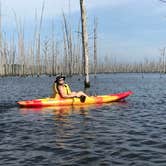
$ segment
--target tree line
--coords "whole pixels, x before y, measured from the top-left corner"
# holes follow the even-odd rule
[[[2,22],[1,11],[0,14],[0,76],[39,76],[44,74],[49,76],[54,75],[61,73],[65,74],[70,76],[74,74],[84,74],[85,72],[92,73],[105,73],[128,72],[157,72],[164,73],[166,72],[165,55],[165,47],[161,52],[161,56],[158,61],[151,61],[146,59],[144,62],[132,63],[118,63],[111,60],[110,56],[107,55],[102,57],[98,57],[98,36],[97,32],[98,24],[97,18],[94,19],[93,29],[92,36],[93,36],[90,40],[88,50],[85,48],[82,54],[82,49],[86,46],[86,41],[84,46],[81,39],[88,40],[87,37],[81,36],[81,27],[80,20],[78,22],[77,33],[73,32],[71,24],[63,12],[62,17],[62,22],[61,39],[57,40],[55,33],[55,23],[52,21],[50,24],[50,34],[45,38],[42,37],[42,28],[44,13],[44,2],[41,11],[39,23],[37,25],[37,18],[35,25],[33,39],[27,44],[25,37],[25,32],[24,25],[18,21],[16,14],[15,19],[17,34],[12,36],[10,41],[4,37],[5,35],[2,30]],[[90,54],[89,59],[89,64],[84,61],[83,54]],[[88,32],[84,29],[82,24],[82,31]],[[80,6],[82,2],[83,4],[83,0],[80,0]],[[82,10],[81,14],[85,10],[80,8]],[[83,23],[84,22],[83,17],[81,17]]]

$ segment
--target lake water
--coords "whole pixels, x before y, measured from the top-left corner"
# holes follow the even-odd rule
[[[42,166],[46,165],[53,166],[84,166],[82,165],[99,166],[165,166],[166,164],[166,77],[164,74],[161,79],[159,74],[145,74],[143,79],[141,74],[99,74],[96,79],[91,75],[91,87],[89,91],[90,94],[103,94],[114,93],[128,90],[132,90],[135,94],[127,98],[125,102],[113,103],[97,106],[82,107],[82,108],[77,107],[37,109],[21,109],[17,106],[16,101],[30,99],[46,97],[51,94],[51,84],[55,78],[46,76],[38,77],[12,77],[0,78],[0,165],[7,166]],[[66,79],[71,86],[73,90],[83,90],[83,79],[77,75]]]

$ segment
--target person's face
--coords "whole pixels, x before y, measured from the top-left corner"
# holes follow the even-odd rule
[[[64,79],[62,78],[60,79],[59,79],[58,83],[62,85],[63,83],[64,85]]]

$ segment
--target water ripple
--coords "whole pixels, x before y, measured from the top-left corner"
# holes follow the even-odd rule
[[[98,93],[102,94],[118,92],[127,89],[133,90],[135,94],[127,99],[127,102],[108,104],[96,107],[87,107],[78,109],[72,108],[68,110],[60,111],[52,109],[43,109],[39,110],[31,109],[19,109],[16,103],[19,100],[45,97],[51,95],[51,90],[50,86],[54,79],[53,77],[45,77],[47,76],[33,78],[29,77],[25,78],[14,77],[1,78],[0,81],[1,90],[0,97],[0,157],[0,165],[19,166],[38,165],[42,166],[47,165],[52,166],[56,165],[69,166],[99,165],[106,166],[127,166],[131,165],[138,166],[165,166],[166,162],[166,128],[165,124],[166,114],[166,106],[165,102],[166,90],[165,86],[160,86],[165,84],[166,78],[158,79],[160,75],[154,74],[145,74],[143,79],[137,74],[102,74],[97,76],[96,81],[91,77],[93,87],[89,92],[93,94]],[[71,84],[73,89],[77,90],[82,88],[84,79],[76,82],[78,75],[67,79]]]

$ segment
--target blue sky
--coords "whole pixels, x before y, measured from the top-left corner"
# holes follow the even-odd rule
[[[160,55],[159,49],[166,46],[166,4],[162,3],[158,0],[101,0],[103,1],[97,0],[86,0],[85,3],[87,8],[89,32],[90,34],[92,32],[94,16],[98,17],[98,48],[99,56],[101,57],[106,54],[112,58],[122,62],[137,62],[142,61],[145,59],[154,59],[158,60]],[[21,0],[1,0],[2,11],[2,15],[3,31],[7,34],[11,35],[16,29],[14,16],[13,11],[17,14],[18,20],[22,20],[25,24],[25,31],[27,34],[32,33],[34,22],[35,9],[39,17],[43,0],[31,0],[27,1]],[[78,22],[80,16],[79,7],[79,0],[45,0],[45,6],[43,27],[42,30],[44,35],[49,31],[49,27],[52,19],[56,25],[57,30],[57,34],[60,27],[62,16],[62,10],[69,16],[69,3],[70,5],[70,20],[74,29],[78,29],[77,28],[76,22]]]

